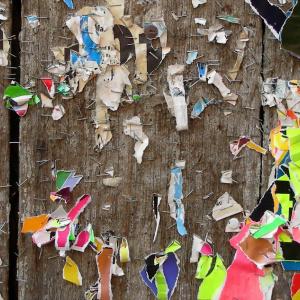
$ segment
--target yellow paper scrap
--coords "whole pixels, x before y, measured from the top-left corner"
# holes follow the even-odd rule
[[[72,283],[76,285],[81,286],[82,284],[82,277],[78,268],[77,264],[68,256],[66,258],[66,262],[63,269],[63,279]]]

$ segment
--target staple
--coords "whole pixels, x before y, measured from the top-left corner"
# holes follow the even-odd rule
[[[6,68],[13,69],[18,69],[18,67],[8,66],[4,67]]]
[[[70,37],[58,36],[58,38],[69,40],[73,39]]]
[[[79,118],[76,120],[80,121],[83,121],[89,119],[85,117],[86,118]]]
[[[20,43],[33,43],[33,41],[27,40],[23,40],[25,41],[20,40]]]
[[[10,185],[4,185],[0,186],[0,188],[8,188],[12,186]]]
[[[13,141],[9,142],[9,144],[20,144],[20,142],[18,141]]]
[[[194,191],[194,189],[193,189],[185,196],[184,197],[184,198],[188,198]]]
[[[26,183],[27,182],[29,178],[26,178],[23,182],[20,183],[18,182],[15,183],[19,186],[17,187],[20,187]]]
[[[97,181],[93,180],[84,180],[84,183],[97,183]]]
[[[251,63],[246,65],[245,68],[246,69],[251,66],[255,64],[255,62],[253,62]]]
[[[50,161],[48,160],[40,160],[35,162],[38,164],[40,165],[38,166],[41,166],[47,163],[48,162]]]
[[[199,82],[200,82],[200,79],[197,80],[188,87],[191,88]]]
[[[27,280],[18,278],[16,278],[16,282],[17,281],[27,282]]]
[[[158,60],[159,60],[159,58],[151,52],[149,52],[150,54],[151,55]]]
[[[207,200],[209,198],[215,193],[213,192],[211,192],[201,198],[204,200]]]
[[[173,224],[168,227],[167,226],[167,230],[171,229],[172,227],[176,226],[176,223]]]
[[[14,77],[5,77],[2,79],[9,80],[16,80],[16,78]]]
[[[95,99],[94,101],[92,101],[87,107],[86,105],[86,109],[90,108],[92,105],[96,103]]]
[[[33,197],[34,200],[41,201],[47,201],[47,199],[43,198]]]

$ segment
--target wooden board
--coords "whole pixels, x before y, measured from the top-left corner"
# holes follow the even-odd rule
[[[11,149],[18,151],[18,144],[10,144],[10,112],[1,104],[0,111],[1,126],[0,131],[0,141],[1,145],[0,156],[0,163],[1,167],[0,176],[0,235],[1,239],[0,256],[2,263],[0,266],[0,293],[4,299],[8,299],[9,287],[9,266],[11,261],[16,259],[16,257],[13,253],[10,257],[10,236],[9,234],[12,227],[12,222],[10,222],[10,200],[12,199],[13,189],[11,189],[11,184],[16,188],[16,183],[10,182],[10,158]],[[0,93],[2,96],[5,86],[10,82],[5,78],[8,78],[10,73],[14,73],[14,69],[10,69],[0,66]],[[11,21],[9,18],[2,26],[8,38],[10,38],[12,34],[11,27]],[[11,13],[10,1],[1,1],[6,7],[6,17]],[[10,66],[11,56],[9,56],[9,64]]]
[[[75,197],[88,192],[94,198],[80,218],[80,224],[85,225],[92,222],[96,235],[111,229],[118,235],[126,236],[130,246],[132,262],[124,266],[125,277],[112,279],[114,299],[153,299],[139,277],[139,272],[143,265],[143,258],[150,253],[164,249],[172,239],[177,239],[183,244],[179,253],[181,272],[178,286],[172,299],[196,299],[199,282],[195,278],[196,265],[189,264],[193,232],[204,238],[208,233],[214,243],[214,248],[224,259],[227,266],[231,263],[234,252],[227,241],[231,235],[224,232],[226,221],[213,222],[207,218],[218,197],[227,190],[245,209],[251,210],[264,191],[272,160],[269,154],[263,158],[258,153],[245,149],[240,159],[234,160],[229,150],[229,142],[243,135],[250,136],[256,143],[263,143],[267,148],[267,135],[271,127],[274,111],[265,110],[263,123],[266,128],[266,135],[261,135],[261,102],[260,97],[261,75],[267,67],[263,58],[263,51],[269,51],[275,68],[277,57],[281,57],[278,42],[267,40],[263,34],[263,27],[260,19],[252,13],[248,5],[230,0],[222,1],[212,1],[196,9],[192,8],[191,1],[163,0],[156,4],[144,7],[133,1],[126,1],[126,13],[133,15],[140,26],[147,16],[164,17],[169,32],[168,39],[172,52],[152,77],[152,85],[156,87],[154,95],[145,96],[139,103],[122,105],[117,112],[110,112],[113,140],[99,153],[94,152],[94,129],[92,123],[93,106],[87,108],[90,100],[95,97],[95,81],[90,82],[83,93],[70,100],[57,99],[55,103],[62,103],[67,113],[60,121],[54,122],[49,115],[51,111],[37,107],[31,107],[26,117],[20,121],[20,182],[27,180],[20,189],[20,220],[25,216],[51,212],[58,206],[49,200],[49,194],[54,187],[51,181],[50,160],[56,160],[59,169],[74,169],[85,178],[75,190]],[[168,112],[163,93],[166,83],[167,66],[176,63],[185,63],[187,50],[198,50],[200,55],[204,55],[201,61],[220,60],[220,66],[213,66],[224,75],[234,64],[236,57],[234,50],[241,26],[218,21],[233,33],[226,45],[207,43],[207,37],[196,37],[195,17],[206,17],[209,25],[216,23],[216,15],[232,14],[241,18],[241,25],[246,26],[252,30],[245,57],[243,67],[238,76],[239,82],[230,84],[225,78],[225,83],[240,95],[236,107],[226,104],[208,107],[199,119],[189,120],[189,130],[178,133],[175,128],[175,121]],[[83,254],[69,252],[70,256],[76,261],[83,276],[83,287],[75,287],[62,280],[64,258],[58,257],[53,244],[45,246],[41,250],[32,244],[30,236],[21,235],[19,239],[18,273],[19,299],[82,299],[85,289],[97,280],[97,271],[93,252],[89,249]],[[23,2],[22,16],[38,14],[49,19],[41,19],[41,25],[35,34],[23,18],[21,39],[28,42],[21,43],[22,84],[32,78],[37,80],[37,91],[42,91],[42,84],[38,79],[46,74],[44,70],[46,65],[53,60],[50,47],[70,45],[75,38],[64,26],[68,11],[62,1],[32,1]],[[184,185],[184,194],[189,196],[184,199],[188,237],[180,238],[168,213],[167,194],[171,165],[177,159],[186,159],[186,167],[183,173]],[[139,166],[133,156],[134,141],[129,137],[124,135],[122,126],[123,120],[138,114],[145,125],[144,130],[151,142],[145,152],[143,163]],[[193,104],[202,97],[221,99],[215,88],[204,83],[196,83],[189,92],[189,112]],[[152,193],[159,193],[164,196],[161,208],[162,219],[157,241],[152,243],[155,224],[151,206]],[[107,166],[114,166],[117,175],[124,178],[119,188],[103,187],[101,174]],[[233,177],[239,182],[231,186],[219,183],[222,170],[233,169]],[[280,280],[275,287],[275,299],[288,299],[286,280]],[[281,74],[277,73],[277,67],[271,76],[283,76],[287,79],[291,77],[289,65],[285,66],[283,61]],[[190,79],[197,77],[195,63],[186,68],[185,78]],[[171,9],[178,15],[187,15],[176,21],[171,17]],[[111,204],[111,211],[102,210],[103,204]],[[83,5],[80,1],[75,1],[77,10]],[[46,164],[39,166],[39,160],[49,160]],[[232,110],[232,114],[226,117],[224,110]],[[212,192],[212,196],[205,200],[202,198]],[[96,3],[93,1],[85,1],[84,5]],[[278,269],[277,273],[282,279],[282,271]],[[137,201],[128,201],[132,197]]]

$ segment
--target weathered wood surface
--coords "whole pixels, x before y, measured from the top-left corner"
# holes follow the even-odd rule
[[[0,227],[1,229],[0,234],[1,240],[0,253],[0,257],[2,261],[2,266],[0,266],[0,293],[4,299],[8,299],[9,266],[9,227],[10,205],[10,171],[9,167],[10,163],[10,145],[13,147],[18,147],[18,145],[9,144],[10,138],[9,131],[10,133],[10,112],[1,105],[0,112],[1,125],[0,134],[0,142],[1,146],[0,155],[0,164],[1,168],[0,173]],[[0,65],[0,93],[3,94],[4,88],[10,82],[6,79],[10,73],[14,73],[14,70],[10,70]],[[2,26],[7,36],[11,36],[11,20],[5,22]],[[10,1],[1,1],[6,6],[8,16],[10,12]]]
[[[298,74],[296,60],[279,50],[279,42],[267,39],[268,29],[264,36],[262,22],[243,1],[220,1],[222,8],[214,0],[196,9],[192,8],[191,1],[163,0],[157,4],[143,8],[134,1],[126,1],[126,13],[135,16],[135,20],[140,26],[146,16],[164,16],[169,32],[168,38],[172,51],[152,78],[152,83],[157,89],[155,95],[147,97],[137,104],[124,104],[114,113],[110,112],[113,136],[111,143],[100,153],[94,153],[94,129],[91,120],[94,107],[87,109],[89,101],[95,95],[95,82],[91,81],[83,93],[70,100],[57,99],[56,103],[63,103],[67,114],[57,122],[44,115],[52,112],[40,107],[31,107],[26,117],[20,121],[20,182],[29,179],[20,188],[20,218],[29,215],[51,212],[58,206],[49,200],[49,194],[53,189],[49,163],[39,167],[36,162],[40,160],[56,160],[59,169],[74,169],[85,178],[75,190],[75,196],[90,192],[94,200],[80,217],[80,224],[92,223],[96,234],[110,230],[127,237],[130,245],[132,262],[124,266],[126,276],[112,279],[114,299],[153,299],[139,277],[139,271],[143,265],[143,257],[166,247],[171,240],[176,238],[183,244],[179,253],[181,272],[178,286],[172,299],[196,299],[199,282],[194,278],[196,266],[189,264],[193,232],[203,237],[208,234],[214,242],[215,250],[220,253],[228,267],[234,254],[228,242],[230,235],[224,233],[225,221],[214,222],[206,218],[219,196],[227,190],[246,209],[251,210],[265,189],[272,162],[270,154],[263,158],[258,153],[245,149],[240,159],[234,160],[229,150],[229,142],[244,134],[267,147],[268,134],[274,123],[274,110],[264,109],[264,135],[260,130],[261,105],[260,96],[261,74],[282,77],[288,79]],[[242,70],[238,76],[242,83],[225,83],[240,94],[237,107],[226,104],[208,107],[199,119],[189,120],[189,131],[177,133],[175,127],[175,122],[168,111],[162,94],[166,81],[167,66],[176,63],[185,63],[186,51],[198,49],[203,61],[219,59],[221,64],[215,68],[223,75],[234,64],[236,57],[234,50],[241,26],[224,23],[225,27],[234,32],[226,45],[208,43],[206,37],[194,37],[197,27],[194,23],[194,17],[206,17],[209,25],[216,23],[216,15],[231,14],[240,17],[243,25],[252,29]],[[53,244],[43,247],[42,251],[32,244],[30,236],[19,235],[18,282],[19,299],[82,299],[85,289],[98,278],[93,251],[88,250],[83,254],[72,252],[68,253],[78,264],[83,277],[83,287],[72,286],[62,279],[63,258],[58,257]],[[53,58],[49,48],[71,44],[75,39],[64,25],[68,12],[63,2],[30,0],[22,3],[22,16],[36,14],[50,19],[42,19],[39,31],[35,34],[23,18],[21,39],[33,42],[21,44],[22,83],[32,78],[39,78],[46,74],[44,68]],[[184,199],[188,237],[180,238],[167,211],[169,210],[166,199],[171,165],[177,159],[186,159],[186,167],[183,173],[185,195],[192,193]],[[151,140],[145,152],[142,165],[138,165],[133,155],[134,140],[123,134],[122,120],[138,114],[145,125],[144,130]],[[155,222],[152,214],[151,201],[153,192],[163,194],[161,223],[157,241],[152,243]],[[221,98],[215,88],[199,82],[190,89],[190,106],[201,97]],[[113,165],[118,176],[123,176],[123,183],[117,188],[103,187],[100,176],[105,167]],[[274,299],[289,299],[287,280],[282,280],[282,272],[278,268],[280,279],[274,290]],[[231,186],[220,183],[221,170],[232,169],[238,183]],[[185,78],[197,78],[196,68],[194,64],[186,68]],[[96,1],[75,1],[76,9]],[[178,15],[187,14],[176,22],[171,15],[171,9]],[[112,204],[109,212],[102,210],[103,204]],[[43,90],[41,82],[37,81],[37,91]],[[263,60],[263,49],[271,61]],[[230,109],[233,113],[226,117],[223,111]],[[213,196],[206,200],[202,197],[212,192]],[[127,197],[135,197],[136,202],[129,202]],[[266,73],[271,65],[273,72]],[[254,62],[251,67],[244,67]],[[204,170],[201,175],[197,170]]]

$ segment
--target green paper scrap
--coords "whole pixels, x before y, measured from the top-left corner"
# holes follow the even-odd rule
[[[133,101],[137,102],[141,100],[142,98],[140,95],[136,94],[132,95],[132,97]]]
[[[294,194],[295,192],[295,196],[297,199],[300,195],[300,167],[298,167],[295,163],[291,162],[289,163],[289,167],[290,179],[291,185],[293,188]]]
[[[56,189],[57,191],[61,189],[65,182],[69,177],[72,172],[71,171],[59,170],[56,173]]]
[[[280,226],[286,223],[286,220],[281,217],[277,215],[276,215],[273,221],[272,222],[261,226],[252,236],[256,239],[260,238],[264,236],[273,231]]]
[[[220,256],[218,255],[214,258],[216,259],[215,266],[214,266],[212,271],[208,275],[204,277],[198,291],[197,300],[204,300],[215,299],[215,297],[218,292],[222,286],[226,278],[227,272],[227,271]],[[200,263],[201,258],[206,256],[201,256],[199,263],[203,266],[205,270],[198,270],[200,275],[201,272],[201,276],[208,273],[209,269],[207,270],[208,266],[211,267],[212,260],[208,260],[207,258],[204,258],[202,262]]]
[[[157,299],[160,300],[168,300],[168,287],[165,276],[164,275],[161,271],[158,270],[155,276],[155,282],[157,289]]]
[[[209,271],[210,270],[213,258],[214,257],[210,256],[202,255],[199,260],[197,265],[197,269],[195,278],[198,279],[204,279],[207,274]]]
[[[226,21],[233,24],[240,24],[240,19],[231,15],[221,15],[216,17],[221,20]]]
[[[69,85],[63,82],[61,83],[57,86],[57,89],[58,93],[62,94],[64,96],[68,96],[70,91],[71,90]]]
[[[172,241],[174,242],[170,242],[172,243],[165,249],[164,254],[173,253],[174,253],[181,248],[181,244],[176,240]]]
[[[286,133],[288,138],[289,144],[289,151],[291,159],[293,162],[300,165],[300,128],[287,128]]]

